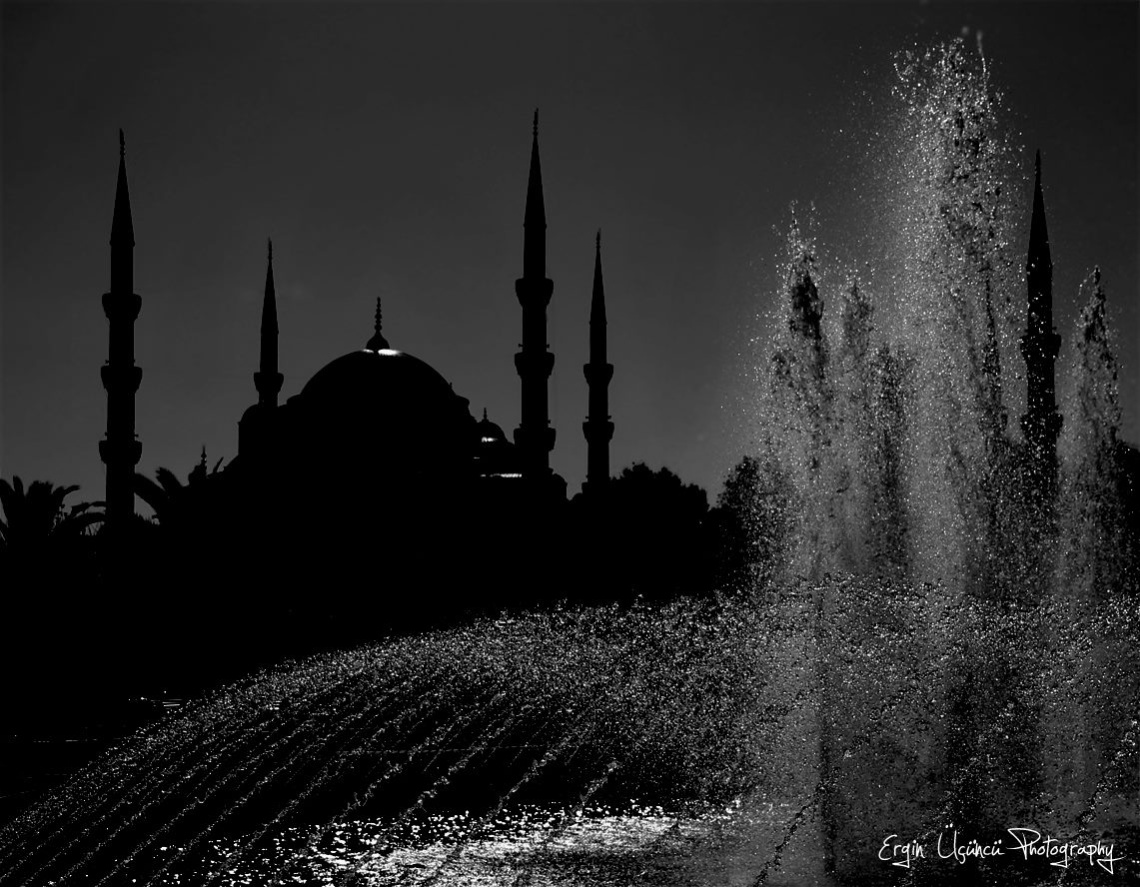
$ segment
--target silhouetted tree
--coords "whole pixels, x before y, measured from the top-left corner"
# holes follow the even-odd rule
[[[206,451],[203,447],[200,461],[189,474],[186,483],[181,482],[172,470],[159,466],[153,480],[140,473],[135,474],[135,494],[154,510],[155,519],[161,527],[177,533],[183,533],[199,527],[208,517],[211,480],[217,477],[223,460],[219,459],[211,471],[207,468]]]
[[[1061,447],[1064,458],[1060,508],[1060,577],[1062,589],[1095,599],[1121,588],[1127,573],[1123,559],[1127,545],[1127,508],[1120,495],[1125,488],[1120,432],[1121,418],[1117,383],[1118,367],[1106,313],[1106,299],[1098,267],[1082,287],[1089,294],[1078,321],[1072,370],[1075,408],[1068,411],[1062,428]]]
[[[17,722],[24,716],[38,723],[44,713],[42,708],[62,686],[76,687],[84,680],[90,680],[93,669],[88,668],[77,676],[73,671],[75,662],[82,661],[99,629],[97,595],[91,594],[96,569],[94,527],[104,519],[98,503],[66,504],[66,499],[80,488],[76,486],[57,486],[47,481],[34,481],[26,486],[18,476],[10,481],[0,479],[0,505],[4,512],[0,524],[0,622],[5,629],[0,649],[0,673],[5,676],[3,711]]]
[[[695,484],[687,484],[666,467],[654,471],[642,462],[626,468],[610,482],[607,492],[607,512],[612,558],[610,572],[620,590],[627,594],[659,599],[679,594],[708,592],[712,584],[706,519],[708,512],[707,492]]]
[[[0,571],[4,584],[10,588],[9,605],[17,604],[19,595],[26,595],[22,603],[43,602],[45,592],[50,593],[73,586],[85,569],[90,570],[92,565],[87,562],[94,552],[90,530],[104,519],[100,503],[83,502],[67,507],[65,499],[78,490],[78,486],[57,486],[47,481],[33,481],[25,488],[21,478],[15,476],[11,482],[0,479],[0,507],[4,511],[0,523]],[[37,594],[30,594],[33,584]]]
[[[131,555],[132,598],[122,621],[130,626],[128,643],[151,662],[151,671],[162,678],[162,687],[197,682],[200,687],[250,664],[266,646],[275,644],[281,636],[274,619],[283,589],[270,596],[262,589],[275,588],[285,572],[257,571],[263,549],[253,544],[256,528],[247,503],[239,502],[220,459],[210,469],[204,447],[200,460],[183,481],[169,468],[157,468],[154,479],[135,474],[135,494],[155,512],[149,527],[138,527]],[[284,541],[277,549],[290,551]]]
[[[717,587],[726,591],[754,591],[766,585],[777,573],[784,557],[791,520],[791,488],[788,480],[780,471],[773,453],[769,451],[758,457],[747,455],[731,470],[708,520],[713,554],[713,573]]]
[[[1081,286],[1084,302],[1076,327],[1070,367],[1071,395],[1057,447],[1062,457],[1058,520],[1056,598],[1061,619],[1084,622],[1119,594],[1136,594],[1137,584],[1135,538],[1128,525],[1136,507],[1122,497],[1135,488],[1135,475],[1127,477],[1130,461],[1135,471],[1134,457],[1120,439],[1121,414],[1118,386],[1118,366],[1106,306],[1106,297],[1098,268]],[[1083,652],[1079,663],[1082,693],[1078,700],[1080,717],[1073,728],[1089,751],[1074,762],[1080,791],[1090,798],[1103,783],[1105,771],[1096,763],[1121,754],[1121,740],[1136,725],[1131,693],[1116,693],[1115,688],[1127,687],[1134,677],[1125,664],[1132,645],[1125,636],[1107,632]]]
[[[40,553],[47,545],[71,543],[86,533],[87,529],[103,520],[102,510],[92,510],[102,503],[84,502],[65,508],[65,499],[80,488],[76,485],[61,487],[47,481],[34,481],[25,488],[22,479],[16,475],[11,482],[0,478],[0,506],[4,515],[0,522],[0,550],[6,558],[30,552]]]

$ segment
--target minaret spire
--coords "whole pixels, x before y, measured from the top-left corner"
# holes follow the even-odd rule
[[[1055,361],[1060,345],[1060,337],[1054,330],[1052,320],[1052,267],[1043,196],[1041,170],[1041,155],[1038,149],[1035,159],[1035,183],[1026,270],[1028,297],[1027,329],[1021,340],[1021,351],[1026,363],[1027,391],[1027,411],[1020,419],[1034,475],[1034,486],[1051,495],[1055,488],[1057,469],[1056,445],[1063,418],[1057,411],[1055,397]]]
[[[600,248],[601,234],[600,228],[596,235],[596,243],[590,321],[590,347],[591,363],[596,358],[604,363],[607,356],[607,324]]]
[[[121,538],[134,513],[134,470],[141,456],[141,445],[135,434],[135,394],[141,381],[142,370],[134,363],[134,323],[141,308],[141,298],[133,292],[133,263],[134,235],[125,160],[125,137],[119,129],[119,164],[110,240],[111,254],[110,291],[102,295],[102,305],[109,324],[108,360],[100,371],[108,402],[106,438],[99,443],[100,456],[106,467],[106,523],[111,536]]]
[[[133,292],[133,263],[134,233],[125,160],[125,139],[123,131],[119,129],[120,153],[110,244],[112,261],[111,272],[111,291]]]
[[[1027,268],[1031,266],[1048,277],[1048,284],[1051,288],[1052,269],[1051,256],[1043,197],[1041,167],[1041,154],[1039,148],[1035,155],[1035,178],[1028,261]]]
[[[254,374],[255,387],[259,395],[259,404],[265,407],[273,408],[278,405],[278,396],[283,383],[283,376],[278,369],[278,340],[279,334],[272,259],[273,255],[271,238],[267,243],[267,266],[260,334],[260,356],[259,371]]]
[[[589,390],[589,411],[583,429],[588,445],[587,479],[583,489],[588,493],[597,491],[607,483],[610,476],[609,445],[615,427],[608,413],[608,386],[613,374],[613,365],[607,362],[607,326],[600,247],[601,234],[600,229],[596,236],[596,248],[590,318],[590,361],[583,367]]]
[[[546,244],[545,240],[546,222],[540,160],[538,142],[538,109],[534,111],[532,146],[524,220],[524,278],[532,277],[541,278],[545,277]]]
[[[546,312],[553,290],[553,283],[546,275],[546,223],[538,143],[538,112],[536,108],[534,119],[531,158],[524,218],[524,243],[523,276],[515,282],[516,295],[523,310],[522,350],[514,356],[522,388],[521,421],[514,435],[521,456],[524,477],[530,480],[543,480],[550,475],[549,456],[554,444],[555,432],[550,426],[548,414],[548,380],[554,364],[554,355],[548,351],[546,321]]]

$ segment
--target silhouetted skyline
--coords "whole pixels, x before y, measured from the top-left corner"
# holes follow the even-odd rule
[[[506,429],[519,423],[519,381],[512,359],[522,338],[514,281],[520,274],[531,109],[541,106],[550,306],[552,465],[576,492],[586,472],[586,363],[596,228],[603,228],[613,418],[612,471],[636,461],[666,466],[715,493],[729,468],[750,448],[745,427],[751,339],[777,294],[777,261],[792,200],[816,203],[825,271],[865,261],[848,232],[858,227],[863,147],[884,123],[894,52],[979,28],[1008,112],[1004,121],[1023,143],[1021,212],[1010,252],[1021,257],[1028,241],[1033,148],[1041,147],[1054,269],[1055,325],[1062,338],[1057,381],[1062,403],[1080,279],[1100,265],[1116,330],[1126,437],[1140,437],[1137,331],[1137,9],[1131,4],[842,5],[325,5],[283,4],[4,5],[3,90],[3,358],[0,474],[82,484],[81,498],[103,498],[104,478],[96,445],[106,429],[106,400],[99,378],[108,343],[100,296],[106,290],[118,127],[126,129],[135,235],[135,289],[144,299],[134,338],[143,381],[136,398],[143,473],[165,465],[184,475],[206,445],[212,461],[237,455],[237,419],[254,399],[267,236],[274,238],[283,399],[297,392],[319,367],[363,341],[377,295],[384,299],[386,335],[454,381],[456,391]]]

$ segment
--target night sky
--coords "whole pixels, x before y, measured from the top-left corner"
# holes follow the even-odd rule
[[[236,455],[238,417],[253,401],[266,237],[273,237],[285,398],[296,393],[318,368],[369,339],[375,297],[383,297],[386,336],[394,346],[426,360],[510,434],[518,423],[520,387],[512,360],[521,337],[521,312],[512,288],[522,266],[522,227],[532,110],[539,106],[551,279],[551,421],[559,433],[551,462],[576,493],[585,471],[587,324],[595,229],[602,228],[610,343],[614,471],[637,460],[668,467],[715,494],[725,473],[749,448],[753,347],[778,290],[778,263],[792,199],[816,203],[824,269],[869,258],[849,253],[855,231],[865,231],[866,150],[898,109],[889,97],[895,52],[981,30],[1013,138],[1024,147],[1015,249],[1027,243],[1033,148],[1042,148],[1062,386],[1076,314],[1078,282],[1100,264],[1117,337],[1126,438],[1140,438],[1137,183],[1137,4],[1046,3],[574,4],[159,3],[3,4],[1,474],[83,486],[77,498],[102,499],[106,400],[98,372],[107,355],[107,327],[99,298],[109,285],[109,238],[121,126],[125,130],[136,243],[135,287],[144,302],[136,327],[136,358],[144,373],[136,402],[143,472],[167,465],[184,478],[205,444],[212,462]]]

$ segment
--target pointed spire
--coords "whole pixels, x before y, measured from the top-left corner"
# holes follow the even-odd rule
[[[485,406],[483,409],[483,415],[482,419],[483,423],[488,421],[488,416],[487,409]]]
[[[599,228],[596,237],[596,249],[590,317],[590,345],[591,359],[601,363],[606,363],[606,315],[600,247],[601,233]]]
[[[584,367],[584,374],[588,384],[588,416],[582,427],[588,443],[587,478],[583,490],[596,490],[605,484],[609,477],[609,444],[615,427],[609,417],[608,386],[613,374],[613,366],[607,362],[607,327],[601,259],[601,232],[599,228],[595,241],[595,262],[589,333],[589,361]]]
[[[272,242],[270,238],[267,242],[267,266],[261,324],[261,331],[263,336],[268,333],[272,333],[275,337],[278,332],[277,308],[276,304],[272,254]]]
[[[188,485],[195,486],[207,479],[208,475],[208,468],[206,447],[203,444],[199,461],[197,465],[190,472],[188,478]]]
[[[381,298],[377,296],[374,320],[374,333],[366,345],[366,350],[377,351],[391,348],[390,345],[382,333],[382,311]]]
[[[283,383],[283,376],[278,370],[278,320],[272,258],[272,240],[267,238],[267,265],[260,332],[260,350],[259,371],[254,374],[255,387],[259,395],[259,404],[265,407],[276,407],[278,395]]]
[[[111,280],[111,292],[133,292],[133,263],[134,233],[125,161],[125,138],[121,128],[119,132],[120,150],[119,164],[110,241],[112,257]]]
[[[1028,270],[1047,271],[1051,274],[1052,267],[1043,196],[1041,172],[1041,154],[1038,148],[1035,158],[1035,184],[1027,266]]]
[[[523,277],[545,278],[546,270],[545,266],[546,248],[545,239],[546,221],[538,142],[538,109],[534,112],[532,149],[524,218],[524,266]]]
[[[1026,264],[1027,302],[1027,326],[1019,344],[1026,367],[1026,411],[1021,418],[1022,431],[1031,453],[1033,469],[1038,480],[1033,492],[1048,499],[1055,493],[1057,476],[1056,443],[1063,419],[1056,409],[1055,380],[1055,360],[1060,347],[1060,337],[1052,326],[1052,267],[1043,196],[1040,151],[1035,154],[1035,177],[1032,214]]]
[[[119,129],[120,145],[120,160],[118,172],[111,238],[112,247],[119,244],[134,247],[133,225],[125,161],[125,139],[123,131]]]

